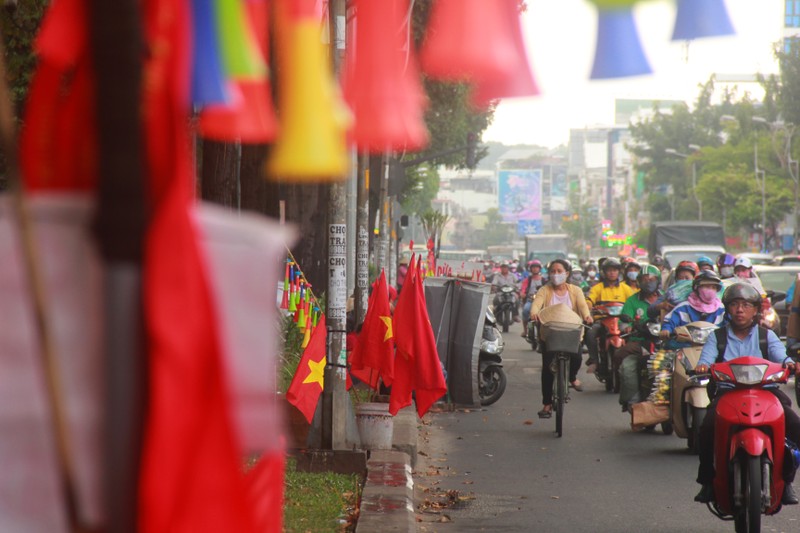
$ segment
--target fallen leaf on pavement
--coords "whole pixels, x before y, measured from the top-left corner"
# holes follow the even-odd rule
[[[533,424],[533,420],[529,419],[527,419],[522,423],[525,425],[531,425]]]

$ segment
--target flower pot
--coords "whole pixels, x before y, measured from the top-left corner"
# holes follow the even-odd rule
[[[389,411],[389,407],[388,403],[361,403],[356,405],[356,423],[360,436],[362,448],[369,450],[388,450],[392,449],[393,424],[393,418]]]

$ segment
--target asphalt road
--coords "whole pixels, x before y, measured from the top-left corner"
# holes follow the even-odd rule
[[[427,414],[420,430],[419,455],[414,477],[419,531],[430,532],[643,532],[734,531],[733,523],[719,520],[693,498],[699,487],[695,482],[698,458],[688,453],[685,440],[655,432],[631,432],[629,414],[621,412],[616,395],[606,393],[592,375],[578,374],[585,386],[583,392],[572,392],[565,414],[563,438],[554,437],[555,418],[540,420],[536,413],[541,407],[540,383],[541,359],[515,332],[506,334],[505,368],[510,380],[504,396],[494,405],[484,408]],[[800,506],[784,507],[777,516],[763,518],[762,531],[800,532]]]

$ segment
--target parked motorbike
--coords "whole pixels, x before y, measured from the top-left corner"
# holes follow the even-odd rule
[[[620,386],[619,379],[619,373],[613,370],[612,360],[614,351],[622,347],[625,343],[624,338],[625,334],[621,330],[619,317],[623,306],[621,302],[599,302],[593,307],[594,320],[602,325],[598,339],[598,367],[595,377],[604,384],[606,391],[619,393]]]
[[[734,519],[737,532],[760,532],[761,514],[776,514],[780,510],[784,484],[781,472],[786,451],[784,411],[779,399],[765,389],[787,382],[791,370],[783,365],[770,362],[758,357],[747,356],[711,365],[710,377],[720,389],[730,389],[717,401],[714,452],[715,458],[714,501],[708,504],[709,510],[716,516],[724,520]]]
[[[674,337],[678,342],[690,342],[691,346],[680,349],[675,357],[672,374],[670,396],[670,422],[675,433],[678,437],[687,439],[687,445],[695,455],[699,452],[699,432],[710,402],[707,391],[708,379],[690,379],[689,372],[693,371],[699,361],[704,344],[717,328],[714,324],[702,321],[697,321],[675,328]]]
[[[502,366],[502,359],[501,355],[504,349],[504,342],[501,334],[497,327],[497,323],[492,310],[487,308],[484,325],[479,356],[478,389],[481,405],[486,406],[495,403],[504,393],[507,382],[507,378]]]
[[[510,325],[513,323],[513,310],[516,305],[515,296],[516,290],[510,284],[497,288],[497,303],[494,307],[493,311],[495,316],[499,318],[499,323],[502,328],[502,333],[507,333]]]

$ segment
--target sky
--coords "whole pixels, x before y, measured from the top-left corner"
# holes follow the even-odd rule
[[[571,128],[613,125],[615,98],[662,99],[684,100],[691,105],[699,92],[698,85],[706,82],[712,73],[736,74],[777,73],[778,67],[773,55],[773,46],[783,35],[784,0],[724,0],[736,34],[731,36],[699,39],[688,43],[671,41],[676,9],[674,0],[640,0],[634,10],[641,43],[654,73],[648,75],[612,80],[589,80],[595,47],[597,17],[596,8],[587,0],[527,0],[528,10],[522,16],[523,32],[533,73],[541,92],[540,96],[502,100],[496,110],[494,120],[483,136],[483,141],[498,141],[507,144],[535,144],[552,148],[567,143]],[[756,97],[762,96],[757,87],[740,85],[740,95],[746,87]]]

